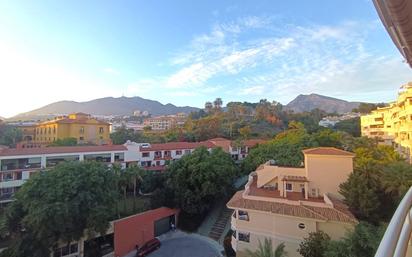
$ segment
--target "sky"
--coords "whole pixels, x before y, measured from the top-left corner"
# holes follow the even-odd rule
[[[111,1],[95,0],[29,1],[0,1],[0,116],[9,117],[60,100],[86,101],[102,97],[139,96],[181,106],[185,105],[201,107],[208,101],[221,97],[225,103],[232,101],[244,101],[255,102],[261,99],[274,100],[285,104],[300,94],[316,93],[354,101],[381,102],[394,100],[400,86],[412,80],[412,71],[404,62],[378,17],[371,1],[363,0],[322,0],[302,1],[244,0],[240,1],[220,0],[195,1],[191,0]]]

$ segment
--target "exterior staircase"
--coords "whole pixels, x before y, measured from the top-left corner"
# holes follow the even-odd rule
[[[210,231],[208,236],[214,240],[217,241],[219,241],[223,234],[231,216],[233,212],[233,211],[225,207],[226,208],[223,208],[215,222],[212,227]]]

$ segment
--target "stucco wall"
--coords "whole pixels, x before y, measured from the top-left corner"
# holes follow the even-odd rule
[[[115,256],[123,256],[128,253],[135,249],[136,244],[140,246],[148,241],[154,238],[154,223],[155,221],[169,216],[178,214],[178,210],[163,207],[157,209],[144,212],[139,214],[115,221],[114,224],[114,240]],[[177,217],[176,220],[177,223]]]
[[[325,193],[330,193],[334,195],[339,195],[338,191],[340,184],[346,181],[349,175],[353,170],[353,161],[352,157],[344,156],[335,156],[327,155],[329,156],[317,155],[306,155],[305,158],[306,175],[309,182],[309,190],[315,188],[319,188],[319,195],[323,195]]]

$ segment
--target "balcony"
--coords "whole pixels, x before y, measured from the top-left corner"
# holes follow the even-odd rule
[[[10,201],[14,200],[12,199],[14,195],[14,193],[8,193],[0,195],[0,202],[4,202]]]
[[[406,257],[408,252],[408,248],[409,242],[411,236],[412,228],[412,187],[411,187],[400,203],[391,220],[376,252],[375,257],[388,257],[392,256],[401,257]]]

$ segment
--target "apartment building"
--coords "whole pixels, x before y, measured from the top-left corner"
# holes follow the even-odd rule
[[[89,146],[65,147],[24,148],[18,149],[0,148],[0,205],[10,202],[15,192],[29,179],[32,174],[41,170],[53,167],[59,163],[65,161],[96,161],[110,164],[119,163],[125,167],[125,155],[127,148],[122,145],[106,145],[102,146]]]
[[[240,161],[247,157],[250,150],[257,145],[266,141],[258,139],[244,140],[240,144],[223,138],[217,138],[199,142],[173,142],[157,144],[126,142],[125,145],[129,151],[126,154],[126,162],[133,162],[147,170],[159,171],[163,171],[168,163],[182,158],[184,155],[189,154],[199,147],[203,146],[210,150],[214,148],[221,147],[226,152],[230,154],[235,161]]]
[[[123,145],[80,146],[64,147],[19,148],[0,148],[0,205],[11,201],[14,194],[30,177],[34,172],[53,167],[59,163],[65,161],[94,161],[103,162],[108,164],[115,163],[119,163],[125,168],[127,164],[134,163],[142,167],[147,170],[158,171],[164,171],[168,163],[182,158],[184,155],[192,153],[198,147],[203,146],[210,150],[217,147],[221,147],[233,157],[239,150],[241,158],[246,157],[249,149],[256,145],[260,140],[245,140],[243,151],[230,147],[231,141],[226,139],[219,138],[210,141],[196,142],[173,142],[161,144],[154,144],[127,142]]]
[[[110,143],[110,123],[105,122],[94,118],[87,114],[83,113],[74,113],[67,116],[56,117],[55,119],[35,124],[24,125],[20,126],[23,134],[23,138],[22,147],[44,146],[50,144],[59,139],[70,138],[76,138],[79,144],[86,143],[91,143],[101,145]]]
[[[275,161],[270,161],[258,167],[256,171],[251,173],[244,190],[237,192],[227,204],[228,208],[234,210],[231,221],[231,227],[234,232],[232,238],[232,246],[239,257],[246,256],[245,249],[256,250],[260,241],[263,242],[265,238],[270,238],[275,247],[281,243],[285,243],[286,249],[289,257],[300,256],[297,251],[300,242],[312,232],[322,230],[335,240],[341,238],[347,230],[352,228],[358,222],[342,201],[338,191],[340,184],[345,181],[353,169],[353,153],[330,147],[319,147],[303,151],[305,167],[296,168],[276,166]]]
[[[183,113],[179,113],[174,115],[160,116],[145,119],[143,123],[144,127],[149,127],[154,131],[162,131],[167,130],[178,127],[183,127],[184,124],[187,118],[187,114]]]
[[[399,92],[397,100],[391,103],[386,107],[376,109],[369,114],[361,116],[361,128],[362,136],[378,139],[380,143],[384,144],[391,145],[410,162],[412,160],[411,156],[412,142],[412,81],[407,84],[402,86]]]

